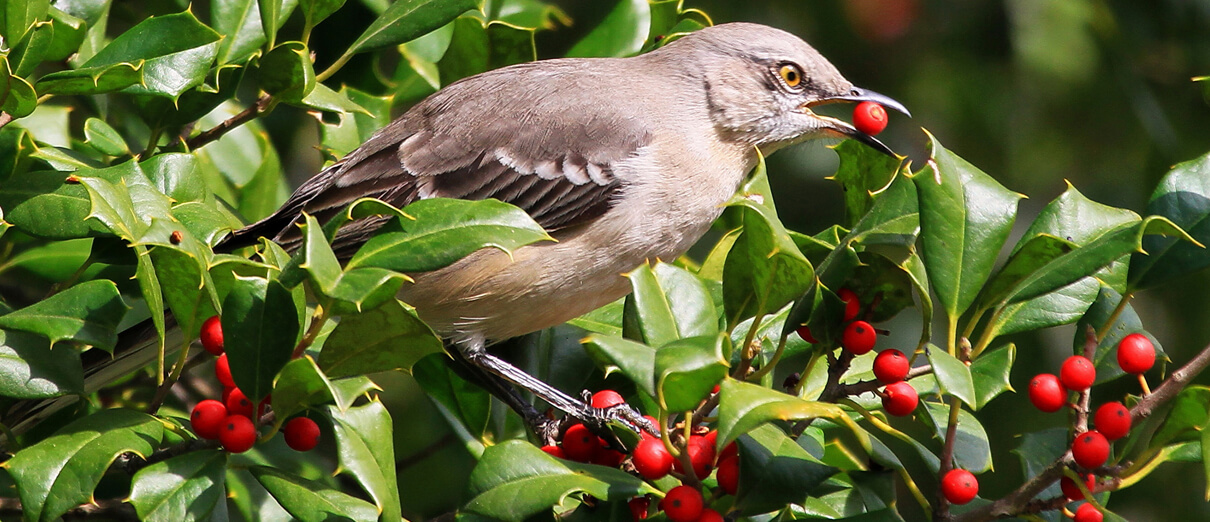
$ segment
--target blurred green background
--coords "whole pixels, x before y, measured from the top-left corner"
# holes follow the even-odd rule
[[[686,0],[685,7],[703,9],[715,22],[746,21],[770,24],[804,37],[856,84],[897,98],[913,112],[911,120],[894,112],[882,140],[919,164],[926,156],[924,126],[948,147],[1010,188],[1027,195],[1016,230],[1023,231],[1037,212],[1071,183],[1093,200],[1142,212],[1157,181],[1174,164],[1210,152],[1210,113],[1206,85],[1191,78],[1210,73],[1210,0],[1016,0],[973,2],[953,0]],[[404,495],[405,511],[424,516],[443,512],[471,463],[464,449],[433,432],[440,416],[420,394],[401,394],[396,416],[402,447],[430,447],[416,456],[400,455],[400,485],[406,491],[443,491],[447,494]],[[812,234],[842,219],[840,188],[824,178],[835,170],[836,156],[824,146],[809,143],[772,156],[769,167],[783,220],[793,229]],[[1210,274],[1204,273],[1138,296],[1134,306],[1177,364],[1182,363],[1210,341]],[[1167,464],[1137,486],[1115,495],[1109,507],[1132,521],[1210,520],[1210,505],[1204,501],[1204,476],[1199,465]],[[981,477],[982,494],[995,499],[1022,482],[1020,463],[1013,454],[1019,432],[1064,424],[1066,416],[1038,413],[1020,393],[996,399],[981,414],[996,453],[996,470]],[[1038,372],[1055,372],[1071,349],[1074,327],[1016,338],[1019,358],[1011,380],[1018,391]],[[615,1],[556,1],[570,24],[537,34],[539,58],[559,57],[611,10]],[[296,142],[278,145],[296,180],[318,171],[320,158],[310,147],[316,131],[285,112],[268,118],[267,125],[296,127]],[[321,66],[347,45],[371,15],[352,2],[324,27],[328,42],[315,42]],[[1093,405],[1138,392],[1137,384],[1121,380],[1095,389]],[[897,322],[906,340],[918,332],[913,313]],[[415,385],[397,375],[401,388]],[[331,30],[346,23],[349,31]]]

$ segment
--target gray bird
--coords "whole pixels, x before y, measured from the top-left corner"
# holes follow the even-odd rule
[[[644,55],[627,58],[559,59],[515,65],[463,79],[430,96],[384,128],[355,151],[302,185],[276,213],[235,233],[220,247],[230,249],[253,244],[263,235],[289,247],[299,245],[298,226],[304,212],[324,220],[359,198],[374,197],[400,207],[422,198],[498,199],[522,208],[558,240],[522,247],[511,256],[494,249],[483,249],[446,268],[416,275],[399,296],[478,369],[490,388],[540,430],[545,418],[498,378],[528,389],[555,407],[598,426],[607,419],[619,419],[633,427],[646,422],[628,407],[602,413],[548,386],[485,351],[489,344],[557,325],[627,295],[631,287],[623,275],[650,259],[673,260],[682,254],[706,232],[759,157],[795,143],[815,138],[853,138],[890,155],[888,147],[841,120],[814,113],[812,107],[839,101],[873,101],[906,113],[902,105],[886,96],[852,86],[820,53],[793,34],[762,25],[735,22],[699,30]],[[347,224],[334,240],[334,250],[348,257],[384,223],[380,219]]]

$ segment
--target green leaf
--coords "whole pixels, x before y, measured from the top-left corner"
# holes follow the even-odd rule
[[[655,376],[655,368],[656,350],[647,345],[616,336],[601,334],[593,334],[584,339],[584,346],[589,355],[595,359],[599,365],[604,366],[607,374],[615,370],[619,371],[637,386],[641,390],[652,397],[656,397]]]
[[[498,22],[491,22],[486,24],[474,15],[463,15],[454,21],[454,32],[448,48],[436,65],[441,85],[447,85],[463,78],[501,67],[536,60],[536,52],[533,29],[521,28]]]
[[[1117,363],[1117,346],[1124,337],[1133,333],[1140,333],[1146,336],[1155,347],[1158,361],[1167,358],[1162,346],[1155,337],[1146,331],[1139,316],[1132,306],[1127,304],[1114,323],[1110,326],[1096,350],[1093,359],[1096,371],[1096,384],[1103,383],[1127,375]],[[1123,299],[1121,295],[1108,286],[1101,286],[1099,293],[1091,306],[1077,324],[1073,342],[1075,353],[1082,353],[1085,342],[1087,327],[1091,325],[1098,333],[1105,329],[1105,324]]]
[[[589,332],[613,336],[621,336],[623,332],[623,317],[625,297],[572,320],[568,321],[567,324],[581,328]]]
[[[166,319],[164,299],[159,280],[146,247],[141,245],[133,245],[136,257],[136,265],[135,278],[137,282],[142,296],[147,306],[153,326],[157,336],[157,343],[156,348],[159,354],[157,358],[157,382],[162,382],[165,369],[163,365],[165,349]]]
[[[69,394],[84,394],[84,377],[79,351],[73,347],[61,345],[52,349],[44,339],[22,332],[0,330],[0,396],[22,399],[49,398]]]
[[[25,40],[11,49],[7,56],[14,76],[22,77],[30,75],[40,63],[47,59],[47,55],[54,38],[55,29],[53,24],[49,21],[37,21]]]
[[[44,55],[44,61],[56,61],[63,60],[76,53],[83,43],[87,33],[87,22],[63,11],[58,8],[52,7],[48,12],[49,18],[53,26],[53,38]]]
[[[918,189],[924,262],[935,293],[950,321],[954,323],[971,304],[990,274],[998,254],[1012,228],[1020,195],[1007,189],[975,167],[946,149],[930,135],[932,150],[929,168],[916,173],[912,178]]]
[[[715,305],[705,285],[693,274],[683,269],[657,261],[654,266],[645,263],[627,274],[633,289],[632,295],[627,297],[624,314],[624,330],[637,329],[637,337],[652,346],[660,346],[679,338],[699,336],[716,336],[719,331]]]
[[[960,407],[954,449],[954,458],[956,467],[966,469],[976,474],[991,470],[993,465],[990,446],[986,431],[976,417]],[[934,428],[936,437],[944,441],[949,417],[949,406],[933,402],[921,401],[924,407],[917,410],[929,420]]]
[[[474,0],[397,0],[365,30],[354,42],[340,59],[345,60],[347,56],[390,46],[409,41],[445,25],[464,12],[478,8],[478,2]]]
[[[310,30],[339,9],[344,5],[345,0],[299,0],[299,9],[303,14],[305,22],[304,34],[310,33]]]
[[[135,474],[132,480],[130,500],[141,520],[157,521],[208,520],[226,513],[225,479],[228,457],[228,452],[215,449],[204,449],[170,458],[148,466]]]
[[[34,23],[44,18],[47,14],[50,4],[49,0],[7,0],[3,8],[0,26],[0,33],[7,47],[12,47],[20,44],[28,34]]]
[[[98,118],[89,118],[84,125],[84,133],[86,141],[99,151],[110,156],[118,156],[131,153],[124,140],[111,126],[103,120]]]
[[[637,477],[618,470],[601,466],[582,464],[556,459],[526,441],[510,440],[487,448],[470,476],[468,488],[470,500],[462,507],[468,512],[498,520],[520,522],[562,504],[570,494],[583,493],[605,501],[619,501],[657,491]]]
[[[93,220],[87,220],[90,206],[87,190],[83,186],[63,183],[70,172],[36,171],[27,173],[12,180],[0,184],[0,207],[6,210],[5,219],[18,229],[36,237],[55,239],[73,239],[106,232],[104,226]]]
[[[648,0],[620,0],[605,18],[587,35],[573,46],[566,55],[570,57],[622,57],[637,54],[642,48],[647,39],[651,22],[651,8]]]
[[[865,246],[878,245],[885,245],[909,249],[914,247],[920,228],[919,205],[916,187],[909,178],[896,175],[886,187],[871,195],[873,200],[869,209],[853,227],[852,231],[845,237],[844,241],[859,243]]]
[[[1023,476],[1033,477],[1038,475],[1058,458],[1064,455],[1070,449],[1070,442],[1067,428],[1060,427],[1025,433],[1022,437],[1020,445],[1012,451],[1021,459]],[[1041,498],[1052,498],[1062,493],[1056,481],[1037,496]]]
[[[335,519],[360,520],[373,520],[378,518],[378,511],[375,506],[365,501],[346,494],[323,483],[306,479],[297,475],[270,466],[253,466],[248,469],[260,483],[290,515],[301,521],[322,521]]]
[[[37,81],[36,85],[38,93],[60,95],[79,95],[100,94],[118,91],[143,82],[144,63],[140,61],[135,63],[118,63],[54,72],[41,77]]]
[[[525,212],[511,205],[495,200],[472,201],[436,198],[419,200],[405,208],[407,214],[414,217],[414,221],[395,220],[362,246],[349,262],[345,268],[375,267],[402,272],[421,272],[434,270],[447,266],[481,248],[494,247],[510,254],[521,246],[551,239]]]
[[[185,238],[181,243],[188,248],[179,248],[169,243],[151,249],[150,256],[164,299],[171,310],[177,323],[190,339],[195,338],[200,330],[201,323],[218,312],[219,302],[214,283],[207,269],[207,262],[196,241],[188,231],[178,231]],[[141,241],[148,242],[152,239],[146,234]],[[156,224],[165,223],[158,220]]]
[[[874,199],[873,194],[886,188],[896,175],[904,159],[897,157],[890,157],[870,147],[853,140],[846,140],[832,147],[840,160],[836,173],[829,178],[840,185],[844,193],[846,219],[844,225],[851,228],[861,220],[873,206]]]
[[[391,417],[381,402],[374,400],[362,406],[349,408],[343,411],[333,405],[326,409],[333,422],[333,430],[336,440],[340,469],[345,473],[352,475],[374,500],[380,513],[380,520],[396,520],[400,518],[399,491],[397,487]]]
[[[273,388],[272,403],[273,410],[277,418],[284,420],[312,406],[334,401],[336,395],[333,389],[332,384],[308,354],[298,359],[291,360],[280,372]]]
[[[808,497],[810,492],[840,470],[824,464],[812,456],[795,441],[774,426],[764,425],[753,430],[738,439],[740,471],[739,489],[736,494],[735,507],[743,513],[752,514],[764,513],[784,508],[787,504],[799,502]]]
[[[292,295],[280,283],[262,278],[237,276],[230,292],[223,301],[222,327],[232,376],[237,386],[254,402],[258,402],[271,392],[274,378],[290,359],[300,326],[298,312]]]
[[[213,0],[210,5],[210,19],[213,29],[224,36],[219,46],[216,59],[218,65],[243,62],[255,54],[266,41],[265,34],[261,24],[260,11],[256,0]]]
[[[988,283],[984,289],[980,301],[990,304],[998,303],[1010,296],[1015,288],[1020,286],[1025,279],[1045,266],[1050,262],[1075,249],[1077,245],[1069,241],[1046,234],[1040,234],[1022,242],[1005,264]]]
[[[281,23],[282,8],[283,0],[257,0],[263,34],[266,36],[271,48],[274,44],[276,35]]]
[[[1151,215],[1163,216],[1189,233],[1197,244],[1174,237],[1148,237],[1143,239],[1142,248],[1147,255],[1137,254],[1131,259],[1129,276],[1131,287],[1141,289],[1149,288],[1210,266],[1210,254],[1204,246],[1210,244],[1210,153],[1198,158],[1178,164],[1162,179],[1149,200],[1146,212]]]
[[[413,365],[411,372],[413,376],[428,396],[443,406],[450,416],[461,423],[470,434],[477,439],[487,432],[491,418],[491,409],[492,397],[483,387],[468,381],[460,376],[451,366],[453,364],[445,354],[435,354],[424,358]]]
[[[690,337],[676,340],[662,346],[655,352],[654,369],[657,398],[662,408],[667,411],[686,411],[696,408],[700,402],[710,394],[713,387],[727,376],[729,350],[723,346],[731,342],[725,333],[714,336]]]
[[[961,361],[943,349],[933,345],[928,345],[926,352],[934,373],[943,392],[957,397],[972,408],[977,404],[975,387],[972,379],[971,370]]]
[[[317,84],[310,56],[311,53],[305,43],[292,41],[280,44],[260,59],[260,85],[263,90],[280,100],[289,103],[300,102],[312,92]],[[272,4],[281,0],[267,0]]]
[[[400,369],[409,371],[414,363],[427,355],[444,351],[442,341],[417,315],[413,308],[397,300],[392,299],[375,309],[357,314],[345,315],[328,337],[319,356],[318,364],[326,374],[333,378]]]
[[[193,154],[175,153],[160,153],[139,163],[139,167],[157,190],[171,198],[175,203],[194,202],[200,202],[205,200],[207,195],[204,182],[201,178],[197,159]]]
[[[805,400],[760,386],[728,378],[721,383],[717,430],[718,434],[716,448],[720,450],[732,441],[766,423],[778,420],[805,420],[822,418],[847,428],[858,438],[863,447],[869,448],[868,436],[838,405]]]
[[[19,451],[3,465],[15,481],[21,499],[26,520],[51,521],[79,505],[91,501],[93,491],[112,462],[122,453],[131,452],[143,457],[150,455],[163,437],[163,424],[156,418],[138,411],[119,409],[107,409],[73,422],[46,439]]]
[[[973,381],[976,397],[976,401],[973,406],[975,410],[981,409],[994,398],[1005,391],[1013,391],[1009,379],[1012,366],[1015,361],[1016,347],[1012,342],[1005,346],[985,353],[974,360],[970,368],[970,373]]]
[[[126,88],[129,93],[160,95],[175,100],[185,91],[202,84],[208,74],[217,54],[218,44],[223,37],[203,24],[189,11],[180,13],[148,18],[120,35],[85,63],[82,67],[95,67],[124,63],[138,64],[142,60],[143,84]]]
[[[0,111],[6,112],[15,118],[22,118],[31,114],[38,106],[38,94],[30,83],[21,77],[10,76],[6,79],[8,86],[7,97],[0,101]],[[4,79],[4,73],[0,68],[0,80]]]
[[[368,110],[349,98],[347,87],[338,92],[333,90],[321,83],[316,83],[313,90],[297,104],[306,108],[336,113],[368,113]]]
[[[91,345],[107,350],[112,350],[117,341],[116,329],[127,309],[114,283],[106,280],[95,280],[78,284],[50,297],[21,309],[0,316],[0,328],[20,330],[38,334],[49,338],[52,344],[64,340],[69,340]]]
[[[1210,424],[1210,388],[1204,386],[1194,385],[1182,390],[1173,401],[1171,409],[1149,443],[1149,448],[1161,448],[1175,442],[1193,437],[1200,441],[1201,435],[1197,433],[1205,430]]]

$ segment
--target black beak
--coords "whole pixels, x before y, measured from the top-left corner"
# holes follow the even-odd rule
[[[872,91],[853,86],[849,95],[838,96],[816,101],[810,105],[816,105],[839,102],[856,102],[871,101],[904,114],[910,117],[910,112],[899,102],[888,96]],[[899,157],[894,151],[873,136],[863,133],[848,123],[831,118],[824,118],[828,123],[831,130],[845,137],[856,140],[888,156]]]

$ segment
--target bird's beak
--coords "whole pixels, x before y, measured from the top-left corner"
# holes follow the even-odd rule
[[[872,91],[856,87],[852,87],[850,94],[820,99],[804,104],[803,110],[810,113],[810,107],[839,102],[857,102],[870,101],[900,112],[910,117],[910,112],[899,102],[885,95]],[[873,136],[860,131],[845,121],[811,112],[817,118],[825,123],[825,130],[836,134],[837,137],[854,139],[882,153],[893,157],[897,156],[894,151]]]

